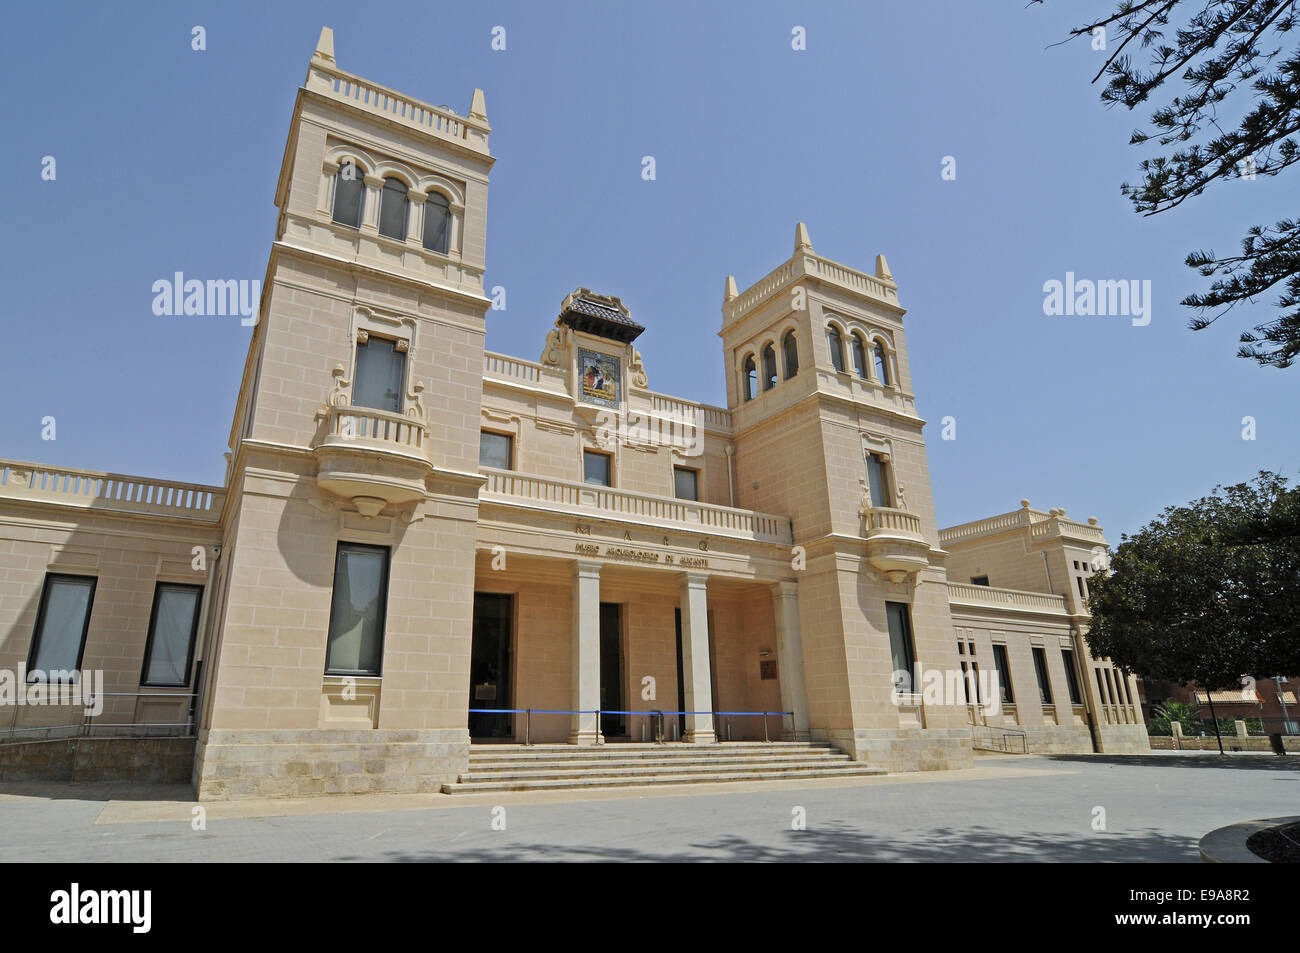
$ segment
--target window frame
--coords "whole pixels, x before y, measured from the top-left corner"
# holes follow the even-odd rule
[[[754,354],[750,353],[742,360],[742,389],[743,401],[748,402],[753,400],[757,397],[759,384],[757,365]]]
[[[47,614],[49,595],[53,582],[60,580],[90,580],[90,587],[76,660],[71,671],[80,671],[84,658],[90,619],[92,614],[98,577],[80,574],[47,572],[44,579],[34,627],[28,653],[25,682],[29,684],[38,683],[42,680],[32,678],[34,672],[41,672],[44,677],[44,684],[50,684],[49,669],[38,668],[35,664],[39,654],[39,648]],[[69,671],[66,669],[55,669],[59,671]]]
[[[331,578],[331,605],[329,619],[327,623],[324,674],[330,676],[382,677],[386,641],[387,613],[391,574],[392,547],[339,539],[336,548],[336,556]],[[375,671],[335,669],[330,667],[332,634],[335,611],[336,580],[338,573],[339,557],[345,549],[352,551],[371,551],[384,553],[384,564],[381,597],[379,601],[379,642],[377,655],[378,663]]]
[[[1067,688],[1072,706],[1082,706],[1084,703],[1082,686],[1073,649],[1062,648],[1061,653],[1067,675]]]
[[[608,488],[613,488],[613,455],[602,451],[583,448],[583,462],[582,481],[584,485],[601,486]],[[587,460],[589,456],[603,458],[606,462],[606,483],[599,483],[587,479]]]
[[[894,386],[889,365],[889,351],[880,339],[875,339],[872,351],[872,372],[882,386],[890,387]]]
[[[673,465],[674,487],[674,496],[676,499],[685,500],[692,502],[699,502],[699,482],[700,470],[693,468]],[[694,495],[691,497],[683,497],[678,493],[677,482],[677,477],[678,473],[688,473],[692,475],[694,490]]]
[[[992,646],[994,666],[999,678],[999,691],[1001,704],[1014,706],[1016,704],[1014,691],[1011,681],[1011,677],[1009,656],[1006,644],[994,642]]]
[[[795,331],[791,329],[786,331],[781,340],[782,357],[784,365],[784,380],[788,380],[797,375],[799,368],[797,337]]]
[[[866,347],[861,335],[855,332],[850,335],[851,339],[851,349],[853,353],[854,366],[858,377],[862,380],[870,380],[870,375],[866,353]]]
[[[845,373],[845,368],[843,341],[843,334],[836,325],[828,325],[826,332],[827,344],[833,370],[837,373]]]
[[[1033,658],[1040,694],[1040,700],[1043,707],[1055,705],[1048,668],[1045,648],[1041,646],[1031,646],[1031,654]]]
[[[502,438],[506,441],[507,453],[507,464],[503,467],[495,467],[498,469],[515,470],[515,454],[514,450],[515,442],[514,434],[480,428],[480,437],[479,466],[492,466],[483,462],[483,438],[488,436]]]
[[[891,666],[895,661],[895,634],[889,623],[892,617],[890,609],[898,609],[897,616],[902,622],[901,638],[907,665],[908,680],[912,683],[911,688],[906,694],[920,694],[919,687],[916,683],[916,650],[914,633],[910,617],[910,604],[901,602],[886,601],[886,629],[889,641],[891,660]],[[902,694],[899,690],[898,683],[892,680],[893,672],[899,670],[895,668],[890,671],[894,694]]]
[[[352,406],[387,413],[400,414],[404,413],[406,401],[406,393],[410,372],[409,361],[410,343],[407,339],[389,336],[385,334],[372,332],[367,330],[365,335],[366,341],[354,340],[353,351],[353,363],[350,390],[350,402]],[[397,400],[397,407],[394,411],[384,407],[377,407],[358,402],[357,398],[360,382],[360,352],[363,347],[369,347],[373,341],[381,341],[391,344],[394,353],[400,357],[402,373]],[[406,344],[406,351],[401,349],[401,344]]]
[[[193,666],[202,611],[205,586],[201,584],[179,583],[158,580],[156,583],[139,682],[141,687],[189,688],[193,679]],[[194,590],[197,596],[191,623],[185,667],[185,681],[179,683],[153,682],[147,680],[151,662],[151,655],[155,642],[158,611],[164,588]]]

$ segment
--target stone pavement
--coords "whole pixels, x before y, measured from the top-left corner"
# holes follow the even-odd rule
[[[127,789],[113,786],[0,784],[0,863],[28,861],[495,861],[562,860],[666,861],[688,860],[1071,861],[1099,862],[1197,861],[1197,840],[1212,829],[1238,821],[1294,812],[1300,801],[1300,758],[1163,753],[1141,756],[981,756],[974,769],[843,780],[700,785],[682,789],[466,795],[394,795],[204,803],[206,829],[193,830],[195,801],[185,785]]]

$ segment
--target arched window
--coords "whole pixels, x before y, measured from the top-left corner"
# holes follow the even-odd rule
[[[763,348],[763,372],[764,376],[763,387],[764,390],[769,390],[776,384],[778,379],[777,374],[776,356],[774,347],[770,343]]]
[[[748,401],[755,398],[757,390],[757,373],[755,361],[753,356],[749,355],[745,359],[743,367],[743,378],[744,400]]]
[[[785,368],[785,379],[790,379],[798,373],[798,354],[796,337],[793,331],[789,331],[783,337],[782,346]]]
[[[430,191],[424,205],[423,248],[447,255],[449,246],[450,218],[449,199],[439,192]]]
[[[852,347],[855,369],[859,377],[864,380],[869,379],[869,373],[865,347],[861,336],[855,333],[851,335],[852,341]]]
[[[876,342],[874,349],[874,356],[876,376],[880,383],[884,385],[890,385],[891,383],[888,366],[888,362],[885,349],[882,343]]]
[[[408,205],[408,186],[396,177],[385,178],[381,196],[379,223],[379,234],[400,241],[405,241]]]
[[[346,159],[341,163],[335,178],[332,218],[334,222],[356,228],[360,226],[365,193],[364,172],[354,160]]]
[[[844,358],[842,337],[838,329],[832,326],[827,331],[827,338],[830,354],[831,363],[835,371],[840,372],[844,371]]]

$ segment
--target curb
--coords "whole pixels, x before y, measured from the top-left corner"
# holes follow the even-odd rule
[[[1199,840],[1199,852],[1203,863],[1269,863],[1248,849],[1245,842],[1254,834],[1269,828],[1300,821],[1300,816],[1283,816],[1238,823],[1213,830]]]

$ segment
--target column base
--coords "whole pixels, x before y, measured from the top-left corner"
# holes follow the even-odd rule
[[[603,735],[599,732],[593,731],[571,731],[568,738],[568,743],[572,745],[589,746],[599,745],[604,743]]]
[[[811,732],[807,729],[785,729],[781,735],[781,740],[786,741],[795,741],[804,742],[811,741]]]
[[[714,730],[690,730],[688,729],[683,736],[683,742],[693,744],[713,744],[717,739]]]

